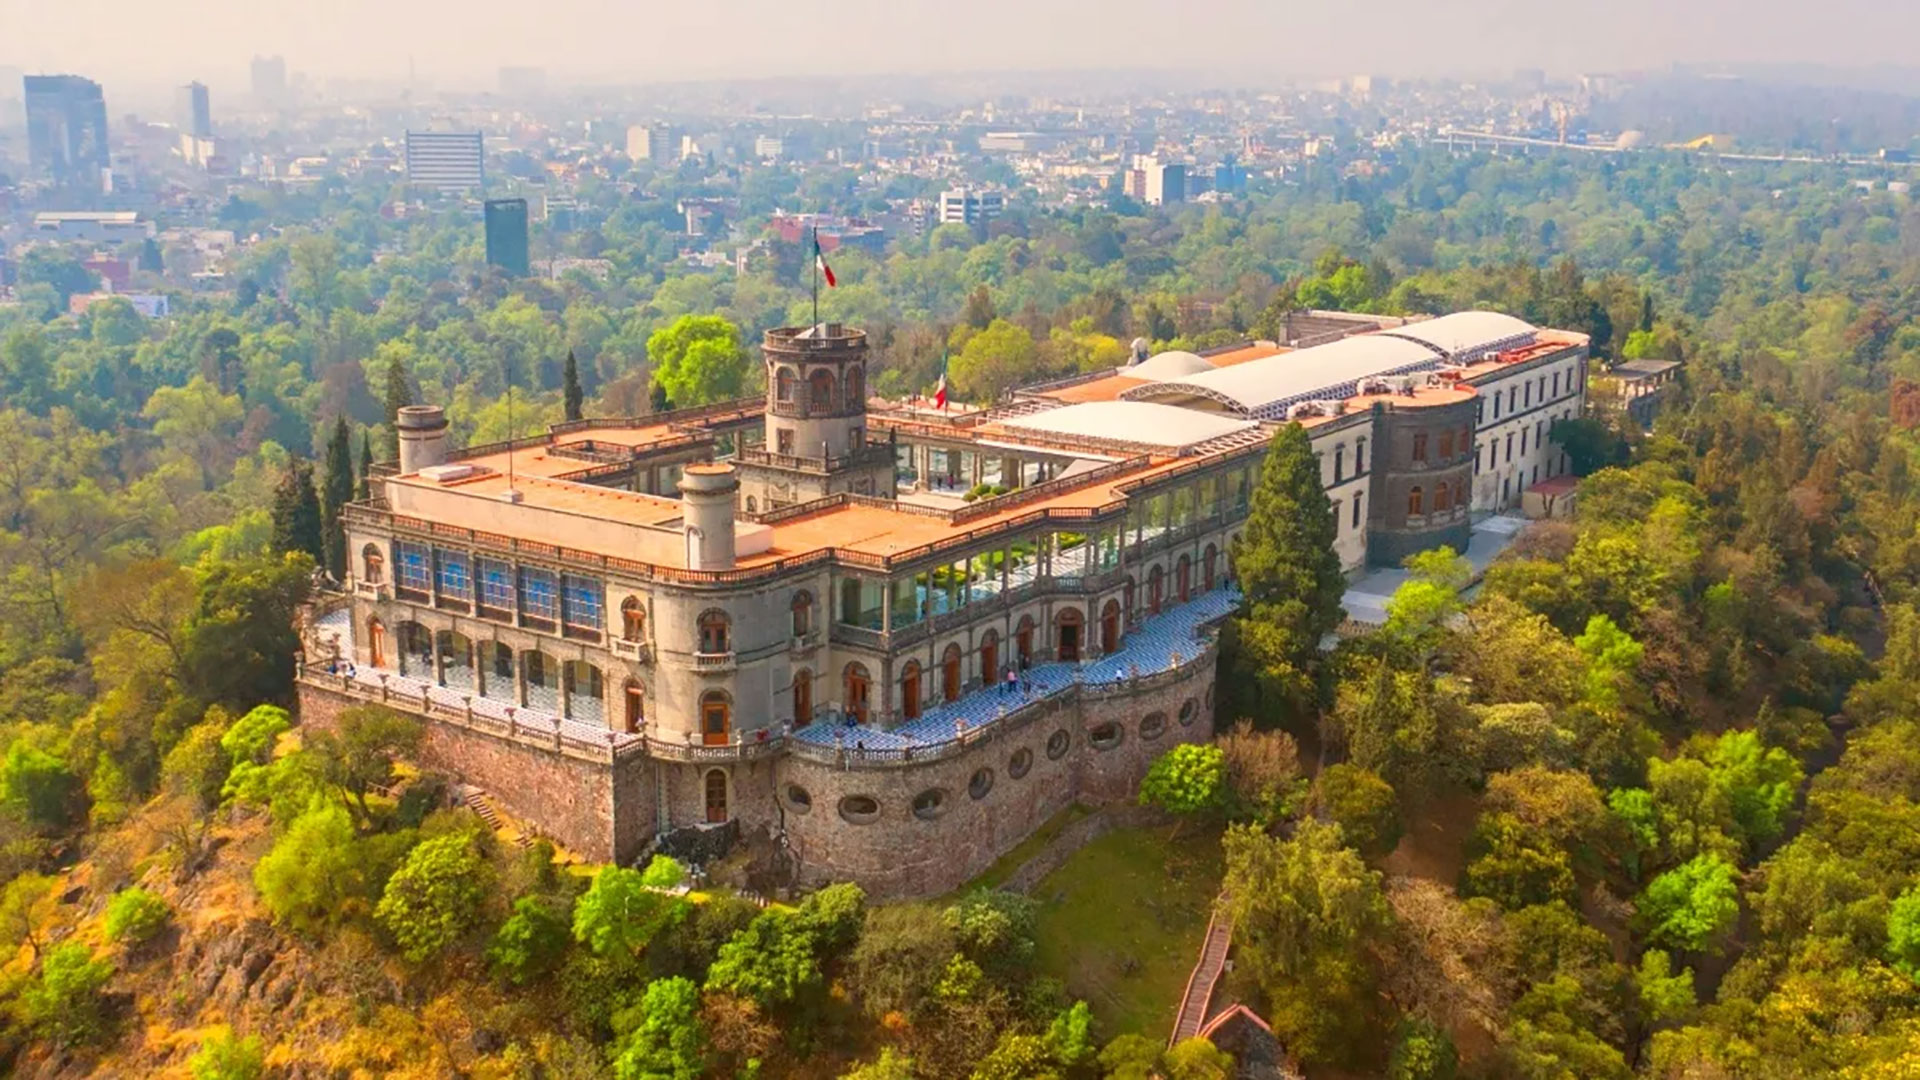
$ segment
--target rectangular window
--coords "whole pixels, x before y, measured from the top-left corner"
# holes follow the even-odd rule
[[[1412,462],[1425,462],[1427,458],[1427,436],[1423,434],[1417,434],[1413,436],[1412,449]]]
[[[1500,393],[1496,391],[1493,397],[1493,418],[1496,422],[1500,416],[1502,402]]]
[[[603,625],[603,596],[601,583],[595,579],[566,574],[563,580],[563,597],[565,621],[569,626],[598,631]]]
[[[1363,437],[1356,440],[1355,465],[1355,477],[1366,474],[1366,452],[1367,440]]]
[[[1523,454],[1527,452],[1527,443],[1529,431],[1523,428],[1520,432],[1520,453]]]
[[[399,591],[413,593],[424,598],[432,589],[431,553],[424,545],[395,540],[394,545],[395,559],[397,564],[396,587]]]
[[[520,609],[524,617],[552,623],[556,622],[559,614],[556,578],[551,572],[532,568],[523,568],[520,572]]]
[[[1484,455],[1482,446],[1476,446],[1474,452],[1474,469],[1476,476],[1482,471],[1482,462]]]
[[[463,601],[472,601],[472,583],[469,563],[464,553],[441,550],[436,552],[439,590],[442,597]]]
[[[1560,396],[1560,387],[1561,373],[1556,370],[1552,375],[1552,397],[1557,398]]]
[[[1334,453],[1334,484],[1338,485],[1344,481],[1344,458],[1345,454],[1344,446],[1337,446]]]
[[[1523,407],[1530,407],[1532,403],[1533,387],[1532,382],[1524,383]]]
[[[1362,493],[1356,492],[1352,498],[1351,511],[1351,526],[1355,529],[1360,528],[1362,509]]]
[[[510,617],[514,610],[514,578],[512,566],[506,562],[483,558],[478,561],[478,574],[480,582],[480,605],[500,617]]]

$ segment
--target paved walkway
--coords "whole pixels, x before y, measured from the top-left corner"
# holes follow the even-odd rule
[[[1352,583],[1342,598],[1342,605],[1350,619],[1362,624],[1376,626],[1386,623],[1386,604],[1396,590],[1412,576],[1406,569],[1396,567],[1372,571]],[[1519,516],[1495,515],[1473,525],[1466,556],[1472,567],[1472,580],[1477,582],[1494,560],[1512,544],[1516,536],[1529,522]]]

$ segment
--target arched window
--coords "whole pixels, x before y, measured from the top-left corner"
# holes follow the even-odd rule
[[[1344,445],[1335,447],[1334,458],[1334,473],[1333,480],[1335,484],[1343,483],[1345,477],[1344,473],[1345,461],[1345,448]]]
[[[362,549],[362,581],[368,584],[377,585],[384,581],[384,559],[377,545],[369,544]]]
[[[644,724],[644,689],[637,680],[627,679],[624,689],[625,721],[624,730],[628,733],[637,733]]]
[[[730,628],[730,621],[725,613],[717,610],[711,610],[701,615],[698,622],[699,638],[699,652],[706,654],[723,654],[731,651]]]
[[[435,636],[435,647],[440,663],[439,684],[450,688],[464,690],[473,688],[473,648],[469,639],[455,631],[439,631]]]
[[[745,510],[749,513],[753,513],[757,511],[757,502],[754,496],[748,495],[745,499]]]
[[[1076,662],[1080,661],[1085,617],[1078,607],[1068,607],[1060,609],[1055,618],[1055,652],[1057,659],[1066,662]]]
[[[1410,517],[1419,516],[1424,513],[1423,502],[1423,489],[1416,485],[1409,490],[1408,501],[1408,513]]]
[[[981,637],[979,648],[981,677],[984,682],[990,682],[999,678],[999,640],[996,631],[989,629]]]
[[[628,596],[621,603],[622,633],[623,639],[632,642],[638,642],[644,639],[645,621],[644,607],[637,596]]]
[[[800,669],[794,673],[794,679],[792,688],[793,724],[796,729],[807,726],[813,718],[812,687],[812,673],[806,669]]]
[[[794,400],[795,380],[793,369],[784,366],[777,368],[776,379],[776,401],[783,403],[790,403]]]
[[[1422,433],[1413,435],[1411,458],[1413,462],[1419,463],[1427,461],[1427,434]]]
[[[812,632],[813,599],[809,591],[802,590],[794,594],[790,607],[792,637],[801,638]]]
[[[1433,503],[1433,512],[1437,514],[1444,513],[1449,509],[1449,486],[1445,481],[1436,485]]]
[[[901,699],[901,713],[904,719],[911,720],[918,718],[921,713],[921,694],[920,689],[921,669],[917,661],[910,660],[904,665],[900,679]]]
[[[700,708],[702,741],[705,745],[727,745],[731,740],[731,701],[724,691],[709,691],[702,696]]]
[[[591,724],[604,724],[604,675],[598,667],[584,660],[575,660],[564,662],[562,669],[566,692],[565,700],[568,718]]]
[[[704,779],[704,786],[706,821],[711,824],[724,824],[728,819],[728,788],[726,772],[719,769],[709,770]]]
[[[1203,561],[1203,583],[1204,591],[1212,591],[1216,585],[1216,573],[1218,554],[1218,548],[1210,543],[1205,550]]]
[[[1191,598],[1191,560],[1188,555],[1182,554],[1177,563],[1177,589],[1180,602],[1185,603]]]
[[[942,694],[942,701],[956,701],[961,695],[962,679],[962,652],[959,644],[949,644],[943,653],[941,666]]]
[[[817,368],[808,374],[809,392],[809,412],[833,412],[835,403],[834,399],[835,381],[832,372],[825,368]]]
[[[870,696],[871,678],[865,666],[856,662],[848,664],[844,671],[844,695],[843,706],[847,714],[860,723],[865,723],[870,715]]]
[[[1439,456],[1443,462],[1452,458],[1454,436],[1452,431],[1446,431],[1441,433],[1439,441]]]
[[[1355,476],[1363,475],[1366,470],[1366,439],[1362,437],[1356,440],[1355,447]]]
[[[856,365],[847,369],[844,376],[845,386],[845,412],[855,412],[864,410],[864,386],[863,369]]]
[[[399,662],[401,675],[429,679],[433,678],[433,647],[432,636],[420,623],[406,622],[399,625]]]

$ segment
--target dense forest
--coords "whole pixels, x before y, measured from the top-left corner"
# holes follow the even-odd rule
[[[1295,306],[1413,314],[1484,306],[1593,335],[1595,357],[1684,360],[1682,385],[1649,432],[1624,420],[1596,363],[1596,421],[1573,431],[1584,473],[1576,522],[1535,524],[1474,588],[1450,552],[1418,557],[1384,627],[1320,652],[1339,591],[1323,551],[1326,509],[1297,428],[1277,438],[1239,558],[1248,604],[1226,631],[1231,698],[1216,743],[1168,754],[1144,794],[1179,817],[1178,844],[1217,855],[1237,931],[1232,993],[1265,1017],[1312,1077],[1896,1077],[1920,1065],[1920,456],[1920,332],[1913,327],[1920,210],[1822,170],[1716,164],[1652,153],[1618,161],[1418,157],[1369,177],[1309,173],[1236,202],[1150,214],[1125,203],[1077,213],[1014,212],[981,232],[945,226],[880,258],[842,252],[821,312],[870,329],[886,393],[929,390],[946,355],[957,391],[978,400],[1044,375],[1119,363],[1131,338],[1193,347],[1266,334]],[[671,177],[588,228],[543,238],[558,251],[611,260],[611,275],[514,282],[483,271],[476,228],[456,212],[392,220],[377,213],[389,193],[331,180],[315,192],[229,204],[222,217],[263,237],[236,258],[232,297],[186,299],[156,323],[114,300],[62,315],[85,271],[50,249],[24,260],[19,303],[0,312],[0,924],[15,952],[0,974],[0,1047],[20,1075],[435,1076],[1222,1077],[1231,1064],[1204,1042],[1172,1048],[1044,969],[1033,900],[985,888],[927,903],[873,905],[848,885],[775,906],[686,885],[682,866],[584,868],[499,838],[406,761],[418,726],[375,709],[311,738],[289,713],[294,612],[337,553],[331,526],[389,440],[392,409],[416,399],[448,404],[458,440],[495,440],[511,426],[531,430],[571,412],[630,414],[751,392],[758,332],[806,318],[806,260],[776,243],[744,273],[692,271],[673,261]],[[786,197],[822,209],[858,199],[854,176],[827,170]]]

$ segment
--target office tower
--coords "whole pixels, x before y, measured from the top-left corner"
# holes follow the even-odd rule
[[[1187,195],[1186,186],[1186,170],[1183,164],[1162,163],[1150,157],[1141,167],[1144,177],[1144,202],[1155,206],[1186,201]]]
[[[281,104],[286,100],[288,87],[287,70],[284,58],[279,56],[261,57],[255,56],[251,65],[251,86],[254,97],[262,104]]]
[[[210,137],[213,133],[208,87],[198,82],[193,82],[178,88],[176,92],[176,121],[182,133],[198,138]]]
[[[447,192],[479,190],[484,184],[482,132],[419,132],[407,131],[405,148],[408,183]]]
[[[999,191],[962,187],[944,191],[940,196],[939,209],[939,220],[941,224],[953,223],[971,225],[988,221],[1000,216],[1004,208],[1004,194]]]
[[[669,163],[676,159],[677,145],[672,129],[664,124],[630,126],[627,132],[627,156],[634,161],[648,161],[658,164]]]
[[[34,171],[63,185],[92,188],[100,186],[109,164],[106,109],[100,85],[77,75],[25,76],[24,87],[30,166]]]
[[[529,247],[528,204],[525,198],[489,199],[484,205],[486,260],[489,266],[497,267],[516,277],[527,276],[530,268]]]

